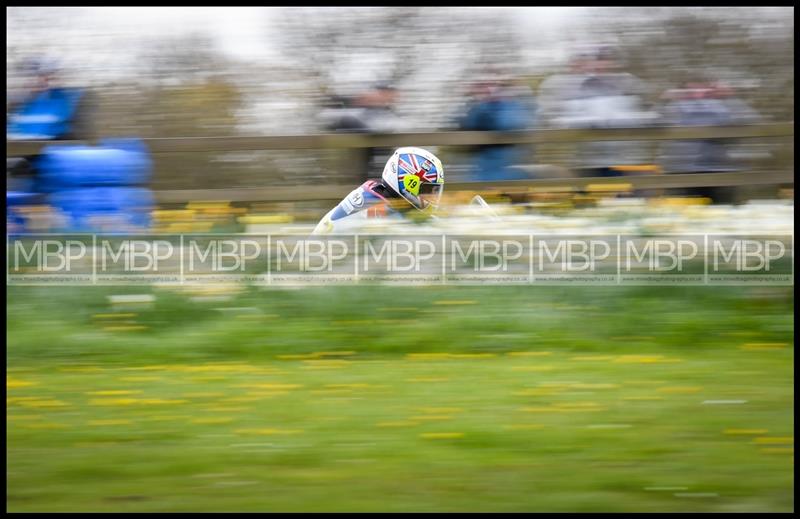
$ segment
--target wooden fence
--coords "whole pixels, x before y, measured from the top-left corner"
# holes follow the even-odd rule
[[[375,147],[426,146],[467,146],[497,144],[571,143],[593,141],[632,141],[710,139],[776,139],[793,148],[793,122],[724,127],[704,126],[571,130],[546,130],[503,132],[442,132],[379,134],[329,134],[235,137],[152,138],[143,140],[153,154],[203,152],[221,152],[257,150],[326,149],[349,149]],[[582,189],[591,184],[628,184],[634,189],[649,189],[794,183],[793,170],[698,174],[640,175],[611,178],[556,178],[490,182],[450,182],[447,191],[461,190],[518,192],[549,188]],[[161,203],[178,203],[192,200],[277,201],[325,200],[341,198],[352,189],[353,185],[313,185],[300,188],[289,186],[272,188],[156,191],[156,200]],[[7,141],[7,156],[31,155],[54,143],[39,141]],[[59,141],[58,144],[91,144],[83,141]]]

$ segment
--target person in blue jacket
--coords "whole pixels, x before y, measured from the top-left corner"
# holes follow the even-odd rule
[[[46,141],[77,140],[89,138],[91,133],[88,125],[90,120],[86,92],[80,88],[64,87],[60,85],[60,70],[56,61],[49,58],[39,57],[23,61],[20,71],[26,83],[21,90],[7,92],[7,141],[24,140]],[[27,193],[32,196],[43,189],[39,178],[41,155],[29,155],[22,157],[9,157],[7,161],[7,177],[11,192]]]
[[[508,82],[496,78],[476,83],[473,89],[473,99],[468,106],[466,113],[460,120],[458,126],[461,131],[516,131],[531,128],[533,124],[533,99],[529,92],[526,96],[517,88],[512,87]],[[518,145],[506,144],[476,146],[470,176],[473,181],[514,180],[527,177],[524,171],[514,167],[525,161],[527,149]]]
[[[31,86],[20,94],[8,96],[12,106],[7,106],[7,140],[56,140],[82,138],[85,131],[83,127],[85,120],[85,93],[83,89],[58,86],[58,67],[53,60],[36,59],[24,65],[25,74],[31,76]]]

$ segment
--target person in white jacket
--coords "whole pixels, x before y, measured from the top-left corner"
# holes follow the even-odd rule
[[[355,232],[370,218],[395,218],[402,219],[408,210],[418,210],[429,211],[437,206],[441,197],[444,181],[444,169],[440,160],[432,153],[424,149],[415,147],[401,147],[396,150],[386,163],[380,179],[368,180],[349,194],[323,217],[314,230],[313,235]]]

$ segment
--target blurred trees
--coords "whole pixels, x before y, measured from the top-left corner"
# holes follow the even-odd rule
[[[141,49],[138,59],[148,81],[135,85],[118,85],[114,88],[96,90],[98,127],[103,128],[103,135],[136,135],[142,137],[203,137],[235,134],[237,122],[236,114],[241,98],[238,87],[227,77],[228,60],[215,49],[214,43],[207,35],[196,34],[176,35],[150,42]],[[234,167],[218,168],[213,166],[218,153],[181,154],[165,153],[157,157],[152,185],[153,189],[186,189],[198,186],[212,188],[228,186],[243,174]]]
[[[7,88],[15,86],[16,65],[24,58],[42,52],[61,57],[67,82],[91,88],[96,104],[94,129],[99,136],[180,137],[275,133],[299,133],[319,131],[315,119],[320,101],[331,93],[350,94],[372,81],[392,81],[399,90],[398,111],[418,131],[447,128],[464,103],[467,85],[489,67],[526,77],[533,88],[544,76],[565,70],[566,62],[541,65],[522,58],[549,55],[549,50],[583,42],[611,41],[619,44],[627,69],[650,85],[649,100],[658,105],[661,93],[686,81],[721,80],[738,89],[741,97],[771,121],[794,120],[794,25],[788,9],[742,8],[706,9],[674,8],[575,8],[561,30],[524,41],[520,36],[527,29],[516,21],[513,9],[432,7],[317,7],[273,9],[263,35],[278,48],[278,58],[239,62],[222,53],[209,33],[177,31],[157,35],[119,34],[110,28],[92,25],[78,8],[7,8]],[[328,152],[277,151],[250,153],[165,154],[158,156],[154,189],[233,187],[316,182],[329,178]],[[543,145],[538,158],[547,160]]]
[[[447,125],[463,100],[461,94],[465,90],[466,84],[490,66],[508,72],[518,72],[522,47],[509,10],[480,8],[412,7],[362,8],[293,8],[280,10],[275,23],[277,40],[281,50],[310,81],[319,101],[320,97],[333,94],[354,94],[370,82],[381,81],[393,83],[400,92],[398,108],[417,130],[432,130]]]
[[[623,14],[619,8],[591,8],[586,10],[577,22],[586,39],[612,41],[619,44],[628,70],[650,84],[654,102],[667,89],[676,88],[688,81],[721,81],[735,88],[738,94],[764,116],[773,120],[793,120],[794,98],[794,70],[793,23],[780,17],[785,10],[746,8],[691,9],[626,7]]]

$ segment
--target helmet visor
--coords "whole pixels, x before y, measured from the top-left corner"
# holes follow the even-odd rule
[[[442,196],[443,184],[427,183],[422,183],[419,189],[419,198],[421,202],[421,207],[424,208],[430,206],[437,207]]]

